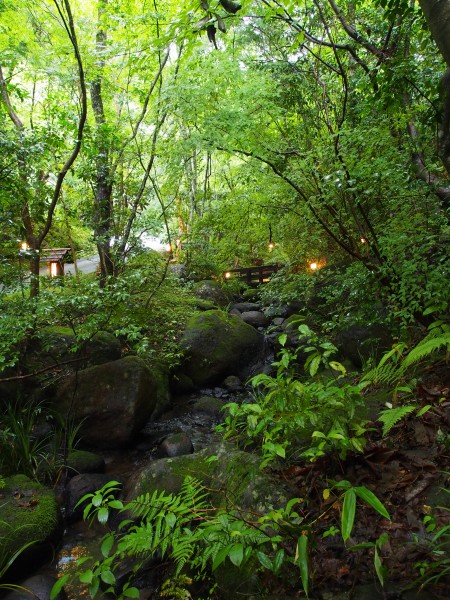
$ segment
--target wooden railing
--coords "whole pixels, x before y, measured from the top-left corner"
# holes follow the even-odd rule
[[[270,265],[265,265],[231,269],[223,273],[223,275],[226,280],[237,278],[242,281],[251,286],[267,283],[271,275],[277,272],[279,268],[277,264]]]

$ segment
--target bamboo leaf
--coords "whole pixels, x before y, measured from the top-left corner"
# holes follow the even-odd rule
[[[344,499],[342,512],[341,525],[341,531],[344,542],[348,540],[351,534],[353,527],[355,517],[356,509],[356,494],[354,488],[349,488],[344,494]]]
[[[304,591],[308,598],[309,573],[308,562],[308,555],[307,551],[308,545],[308,538],[306,534],[302,534],[299,538],[297,543],[295,559],[295,563],[299,565],[301,579]]]
[[[360,498],[367,504],[388,520],[391,520],[389,513],[379,499],[367,488],[362,486],[354,487],[354,490],[358,496]]]

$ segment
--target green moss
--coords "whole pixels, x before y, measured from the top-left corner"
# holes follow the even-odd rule
[[[232,445],[225,443],[219,443],[215,448],[210,447],[194,454],[158,460],[152,463],[141,471],[134,482],[134,489],[130,496],[135,497],[148,492],[152,493],[155,489],[169,493],[179,493],[184,478],[189,475],[197,479],[210,490],[222,490],[217,492],[210,492],[211,503],[216,507],[225,506],[228,498],[232,497],[237,506],[242,508],[264,512],[267,506],[283,505],[287,501],[287,497],[282,487],[259,469],[260,460],[257,456],[235,449]]]
[[[263,338],[254,328],[247,324],[239,317],[220,310],[212,310],[200,314],[190,319],[181,342],[182,347],[186,350],[187,363],[183,368],[183,372],[187,375],[198,385],[209,384],[231,374],[238,374],[244,365],[249,363],[249,357],[256,357],[262,348]]]
[[[0,520],[0,551],[2,555],[8,554],[12,555],[25,544],[31,541],[42,542],[49,540],[56,535],[60,522],[60,515],[54,492],[49,489],[23,475],[16,475],[6,479],[5,486],[0,492],[0,503],[1,507]]]
[[[105,466],[105,462],[103,458],[97,454],[88,451],[80,450],[74,450],[67,456],[67,466],[74,471],[78,473],[96,473],[103,472]]]

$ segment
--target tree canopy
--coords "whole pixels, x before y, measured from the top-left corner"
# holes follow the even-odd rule
[[[448,168],[450,163],[447,23],[448,2],[312,1],[301,4],[286,0],[143,2],[133,0],[3,1],[1,5],[1,153],[1,207],[8,222],[2,236],[6,248],[25,238],[32,251],[31,270],[37,283],[39,250],[50,242],[66,246],[70,226],[76,246],[80,226],[90,233],[98,251],[102,285],[122,270],[125,258],[144,234],[160,235],[182,252],[181,259],[215,273],[230,265],[275,259],[297,271],[309,259],[322,257],[328,262],[345,259],[364,266],[368,277],[412,319],[434,304],[444,308],[447,289],[441,284],[446,262],[449,198]],[[271,254],[265,246],[272,237],[278,243]]]

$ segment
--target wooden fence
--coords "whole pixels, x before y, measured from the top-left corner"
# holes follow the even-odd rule
[[[264,265],[233,269],[226,271],[223,275],[226,280],[237,278],[250,286],[254,286],[268,282],[271,275],[277,272],[279,268],[277,264],[270,265]]]

